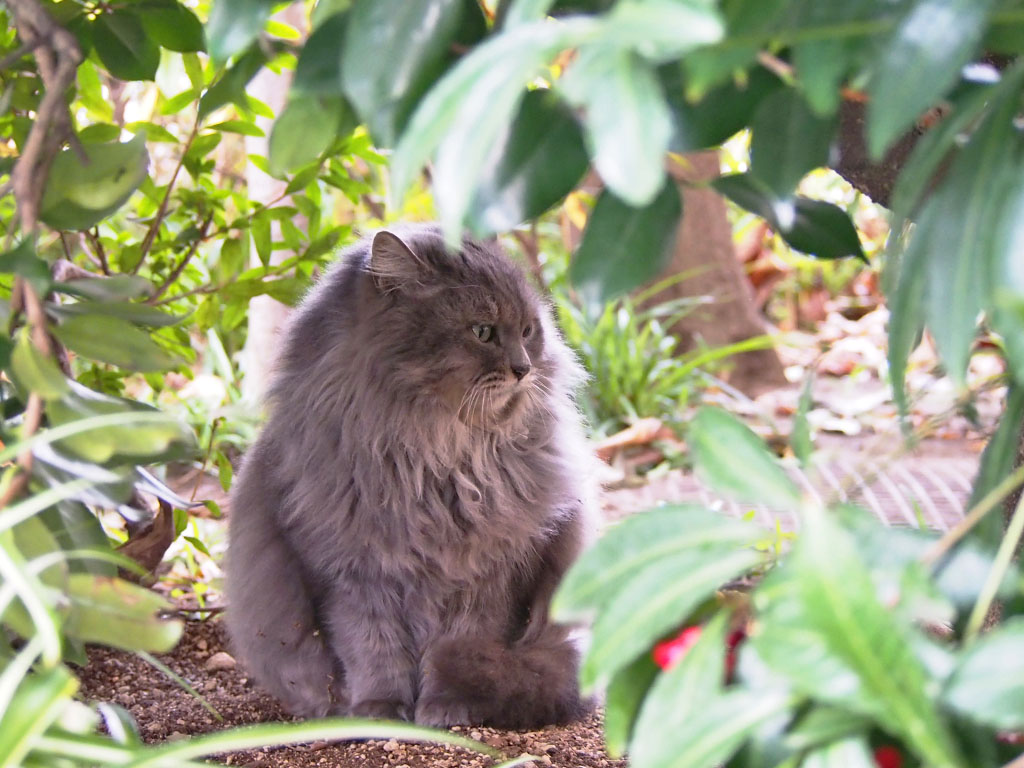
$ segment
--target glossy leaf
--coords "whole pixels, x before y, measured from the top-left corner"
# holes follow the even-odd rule
[[[602,193],[590,216],[582,241],[570,265],[570,278],[584,303],[597,315],[605,303],[654,278],[667,266],[682,212],[682,199],[674,183],[668,179],[657,197],[649,204],[641,208],[632,207],[608,191]]]
[[[68,590],[71,606],[63,626],[65,633],[84,642],[97,642],[116,648],[168,652],[176,645],[182,631],[182,621],[164,618],[171,607],[163,598],[150,590],[120,579],[80,573],[69,576]]]
[[[31,238],[25,238],[13,248],[0,254],[0,273],[20,275],[29,282],[40,297],[44,296],[48,293],[51,282],[51,276],[50,269],[46,262],[39,258],[36,254],[35,248]]]
[[[84,163],[75,150],[67,149],[58,154],[51,167],[40,206],[40,220],[57,229],[72,230],[87,229],[118,210],[147,177],[149,157],[145,144],[145,135],[140,133],[126,143],[86,144],[81,147],[88,161]]]
[[[820,118],[813,114],[803,97],[793,88],[784,88],[771,93],[761,102],[753,119],[751,147],[751,171],[782,199],[793,193],[799,181],[810,171],[828,165],[830,148],[835,128],[835,120]]]
[[[703,406],[690,423],[688,438],[699,475],[710,485],[717,490],[748,502],[754,501],[791,510],[800,503],[800,492],[795,484],[786,474],[760,438],[734,417],[722,409]]]
[[[625,0],[616,3],[607,18],[607,25],[613,32],[616,45],[630,48],[648,61],[659,62],[675,59],[698,47],[719,41],[724,33],[724,23],[716,8],[703,0]]]
[[[77,354],[124,368],[141,372],[165,370],[176,365],[180,362],[161,348],[145,333],[126,321],[110,316],[76,316],[68,319],[54,329],[54,333],[60,341]]]
[[[90,26],[94,47],[105,68],[113,75],[122,80],[154,80],[160,61],[160,48],[157,41],[148,35],[138,14],[130,9],[117,9],[99,14]]]
[[[33,392],[48,400],[58,399],[68,392],[67,380],[58,366],[51,358],[46,356],[34,346],[27,331],[23,331],[18,334],[11,356],[11,370],[18,385],[27,392]]]
[[[341,52],[342,79],[346,94],[381,146],[393,146],[420,98],[445,69],[450,59],[449,48],[456,38],[465,15],[479,12],[477,4],[468,0],[357,0],[352,8]]]
[[[199,107],[199,117],[204,118],[220,107],[231,102],[247,110],[246,86],[269,59],[263,47],[254,44],[234,61],[201,97]],[[207,31],[210,37],[211,55],[218,42],[212,27]],[[262,0],[240,0],[245,4],[257,9],[263,5]],[[219,0],[214,6],[215,10],[225,6],[225,0]],[[190,103],[194,97],[190,97],[185,103]]]
[[[347,11],[333,14],[325,20],[311,33],[304,46],[297,62],[292,87],[296,93],[327,96],[342,96],[344,89],[341,66],[342,55],[339,49],[339,41],[344,40],[349,18]]]
[[[616,672],[652,646],[657,639],[683,622],[692,610],[726,582],[746,572],[760,561],[761,555],[751,550],[737,550],[726,552],[716,549],[708,551],[693,550],[659,560],[626,578],[618,591],[598,615],[593,627],[593,637],[580,672],[581,685],[586,690],[605,685]]]
[[[204,32],[202,24],[193,12],[176,0],[146,0],[140,17],[145,31],[157,44],[169,50],[185,53],[205,51],[206,47]]]
[[[942,695],[943,701],[972,720],[1000,730],[1015,731],[1024,728],[1024,655],[1020,652],[1024,644],[1024,618],[1017,616],[986,633],[964,651]]]
[[[215,0],[211,6],[207,29],[210,56],[217,62],[223,62],[247,49],[255,41],[271,14],[275,0]]]
[[[584,49],[565,77],[559,84],[569,101],[584,110],[584,123],[595,166],[608,188],[626,204],[637,207],[650,205],[665,188],[665,158],[672,132],[672,118],[653,67],[633,51],[608,44]]]
[[[315,160],[334,142],[339,132],[347,105],[340,99],[330,99],[312,96],[292,98],[274,123],[269,142],[268,164],[272,175],[278,176]]]
[[[539,89],[527,93],[514,120],[492,146],[490,157],[485,161],[469,216],[470,226],[479,234],[508,231],[522,222],[539,216],[569,193],[587,170],[588,160],[581,131],[574,114],[549,91]]]
[[[555,595],[552,605],[553,616],[559,621],[570,622],[590,619],[596,610],[606,605],[628,577],[667,557],[684,556],[691,551],[718,551],[723,553],[751,545],[763,535],[758,527],[728,518],[700,507],[671,505],[630,516],[612,528],[578,559],[566,574]]]
[[[881,158],[886,148],[915,122],[923,111],[937,102],[942,94],[955,82],[962,68],[975,53],[985,28],[988,12],[996,0],[915,0],[889,40],[883,47],[875,78],[871,81],[866,128],[866,137],[870,154],[877,159]]]

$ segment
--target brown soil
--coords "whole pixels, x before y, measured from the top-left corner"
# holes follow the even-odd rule
[[[131,712],[138,724],[141,737],[149,744],[251,723],[292,720],[269,695],[258,688],[239,665],[215,671],[206,669],[211,656],[226,650],[221,622],[214,620],[187,623],[183,639],[173,652],[157,658],[190,683],[224,719],[220,721],[180,685],[134,654],[97,647],[88,649],[89,664],[80,671],[84,700],[115,702]],[[488,768],[500,761],[451,745],[399,743],[390,739],[359,742],[314,744],[239,753],[222,758],[223,763],[263,768],[309,768],[316,765],[337,768],[374,768],[378,766],[417,768]],[[625,764],[605,756],[600,718],[596,713],[585,720],[568,726],[521,732],[479,728],[454,728],[462,735],[483,741],[510,759],[527,753],[538,757],[537,765],[550,765],[565,768],[614,768]]]

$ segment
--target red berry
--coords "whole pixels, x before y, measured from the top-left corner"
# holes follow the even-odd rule
[[[903,762],[902,755],[899,750],[891,746],[882,746],[875,749],[873,754],[876,765],[880,768],[902,768]]]
[[[699,638],[702,630],[701,626],[693,626],[683,629],[675,638],[658,643],[654,648],[652,654],[653,659],[657,666],[664,670],[669,669],[682,659]]]

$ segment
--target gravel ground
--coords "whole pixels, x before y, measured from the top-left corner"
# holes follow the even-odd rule
[[[164,674],[134,654],[97,647],[89,648],[89,665],[81,669],[82,697],[88,701],[110,701],[128,709],[137,720],[142,738],[151,743],[252,723],[292,720],[271,697],[259,689],[226,653],[223,628],[218,620],[188,623],[180,645],[171,653],[157,658],[190,683],[224,719],[220,722],[201,702]],[[393,740],[364,742],[332,743],[320,742],[302,746],[238,753],[221,758],[225,764],[267,768],[308,768],[316,765],[343,768],[390,766],[398,768],[488,768],[500,761],[451,745],[401,743]],[[519,732],[480,728],[455,728],[461,735],[480,740],[501,752],[506,760],[526,753],[537,756],[537,765],[564,768],[608,768],[624,766],[624,761],[611,760],[604,752],[600,713],[595,713],[585,720],[571,725]]]

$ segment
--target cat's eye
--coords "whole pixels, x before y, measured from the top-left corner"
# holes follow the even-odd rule
[[[496,336],[494,326],[485,324],[472,325],[472,330],[479,340],[486,343],[492,341]]]
[[[522,334],[524,338],[528,338],[532,335],[533,331],[533,325],[527,325],[523,330]]]

